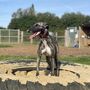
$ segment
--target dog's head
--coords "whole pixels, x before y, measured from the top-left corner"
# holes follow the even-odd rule
[[[31,39],[38,36],[41,38],[49,36],[48,35],[48,31],[49,27],[47,23],[43,22],[37,22],[39,23],[35,23],[28,31],[30,32],[30,30],[32,34],[30,35],[30,39]]]

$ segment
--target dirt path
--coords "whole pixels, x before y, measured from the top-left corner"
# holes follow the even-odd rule
[[[37,55],[37,45],[17,45],[17,46],[6,48],[0,48],[0,55],[22,55],[35,56]],[[90,48],[80,48],[82,49],[76,48],[70,48],[60,47],[59,54],[60,55],[72,55],[76,56],[79,55],[77,56],[82,55],[90,55]]]

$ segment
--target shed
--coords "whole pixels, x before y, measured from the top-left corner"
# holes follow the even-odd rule
[[[78,39],[78,32],[77,27],[68,27],[65,31],[65,46],[68,47],[75,47],[73,46],[77,45]]]
[[[90,24],[89,23],[87,24],[82,24],[79,28],[78,30],[77,27],[68,27],[65,31],[65,46],[68,47],[77,47],[81,48],[86,47],[90,47]]]
[[[86,24],[84,24],[79,27],[79,45],[80,49],[82,47],[90,47],[90,23]]]

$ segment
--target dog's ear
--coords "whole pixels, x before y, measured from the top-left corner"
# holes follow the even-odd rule
[[[46,29],[49,29],[49,25],[47,23],[46,25]]]
[[[38,24],[37,22],[36,24],[33,25],[37,27],[38,25]]]
[[[29,33],[33,32],[32,31],[32,27],[28,28],[26,31]]]

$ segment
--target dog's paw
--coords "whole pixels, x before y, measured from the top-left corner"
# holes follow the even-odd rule
[[[36,76],[39,76],[39,72],[36,72]]]

